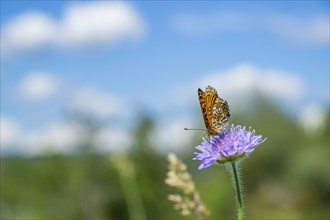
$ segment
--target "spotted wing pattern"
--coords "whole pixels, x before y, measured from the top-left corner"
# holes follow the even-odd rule
[[[203,116],[204,121],[208,134],[216,134],[221,133],[224,128],[230,117],[230,110],[227,101],[224,100],[218,96],[217,92],[213,87],[209,86],[207,86],[204,93],[204,91],[198,88],[198,95]]]

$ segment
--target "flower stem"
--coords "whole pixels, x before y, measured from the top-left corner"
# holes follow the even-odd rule
[[[233,162],[231,163],[234,179],[234,180],[236,187],[237,206],[238,212],[238,220],[243,220],[243,213],[242,198],[242,194],[239,176],[238,173],[235,162]]]

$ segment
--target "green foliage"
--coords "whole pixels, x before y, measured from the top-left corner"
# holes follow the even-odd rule
[[[246,125],[255,128],[258,134],[262,134],[268,138],[249,158],[242,161],[241,170],[244,185],[245,197],[244,201],[246,214],[250,219],[272,218],[311,219],[326,219],[329,215],[329,123],[325,123],[325,127],[314,133],[308,134],[289,116],[285,114],[273,104],[259,98],[254,104],[254,108],[233,114],[232,123]],[[120,171],[111,164],[109,157],[117,155],[97,155],[93,149],[92,137],[99,124],[85,123],[85,126],[91,126],[91,136],[86,137],[86,143],[75,156],[54,155],[32,158],[26,158],[14,157],[1,159],[1,211],[0,215],[1,219],[16,219],[20,218],[37,219],[130,219],[125,186],[120,179]],[[166,196],[172,192],[164,183],[167,170],[166,155],[160,154],[150,141],[151,135],[154,128],[154,120],[143,114],[139,116],[133,131],[134,141],[126,156],[133,165],[135,171],[130,178],[137,181],[131,183],[136,188],[136,192],[141,198],[144,213],[147,219],[191,219],[191,217],[182,217],[173,208]],[[195,142],[181,155],[194,179],[205,204],[211,211],[213,218],[235,218],[235,203],[229,176],[223,166],[214,166],[202,171],[197,171],[198,163],[191,160],[194,146],[199,142],[195,140],[191,140]]]

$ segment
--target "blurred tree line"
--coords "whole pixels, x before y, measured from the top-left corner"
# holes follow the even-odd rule
[[[26,158],[15,156],[1,158],[1,206],[0,217],[5,220],[20,219],[195,219],[195,216],[181,217],[167,198],[168,194],[173,193],[172,189],[164,184],[167,170],[166,156],[158,152],[149,140],[154,127],[155,120],[142,113],[133,131],[134,141],[127,153],[120,155],[114,154],[102,155],[95,151],[90,137],[74,156],[51,154],[40,157]],[[231,122],[237,124],[247,125],[255,128],[258,134],[262,134],[268,138],[249,158],[242,161],[241,166],[245,191],[245,209],[248,219],[329,219],[329,113],[323,128],[316,132],[307,135],[294,119],[273,104],[262,99],[257,99],[248,112],[235,114]],[[203,200],[212,213],[211,219],[235,219],[234,199],[229,176],[224,167],[214,166],[202,171],[197,170],[198,162],[192,160],[194,149],[199,143],[195,138],[179,155],[188,166]],[[101,125],[90,120],[83,120],[84,125],[89,127],[91,137]]]

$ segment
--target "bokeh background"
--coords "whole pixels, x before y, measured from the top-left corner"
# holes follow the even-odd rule
[[[211,219],[230,219],[236,217],[234,197],[229,175],[223,166],[214,166],[198,172],[199,161],[192,161],[194,149],[200,142],[203,132],[183,131],[183,127],[204,128],[196,91],[211,84],[230,105],[232,117],[230,122],[253,128],[267,139],[241,166],[245,189],[245,209],[248,219],[329,219],[329,1],[233,1],[168,1],[123,1],[119,2],[101,1],[1,1],[1,219],[195,219],[195,216],[182,217],[167,199],[167,194],[176,192],[164,184],[167,170],[166,155],[174,151],[188,166],[203,200],[212,212]]]

